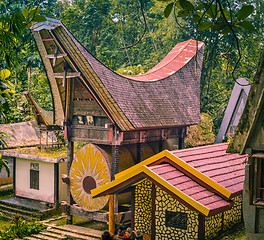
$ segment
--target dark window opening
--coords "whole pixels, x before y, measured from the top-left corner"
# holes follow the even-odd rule
[[[30,188],[33,189],[39,190],[39,164],[37,163],[31,163],[30,166]]]
[[[177,228],[185,230],[187,230],[187,213],[180,212],[176,212],[166,211],[166,227],[170,227]]]
[[[256,157],[253,156],[253,157],[251,160],[250,183],[250,196],[250,204],[260,205],[264,205],[264,158]]]
[[[264,199],[264,178],[263,180],[264,176],[264,159],[260,158],[258,159],[257,160],[257,178],[256,185],[257,185],[256,189],[257,191],[256,196],[256,200],[259,201],[263,201]]]

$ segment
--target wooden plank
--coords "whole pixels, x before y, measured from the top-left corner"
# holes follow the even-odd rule
[[[67,78],[71,78],[80,77],[81,75],[81,73],[79,72],[67,72],[66,77]],[[62,72],[60,73],[53,73],[52,76],[56,78],[64,78],[65,74],[66,73]]]
[[[92,101],[86,100],[74,100],[73,103],[73,115],[82,115],[99,116],[106,117],[106,115],[104,112],[95,101],[91,100]],[[110,123],[110,120],[109,121]]]
[[[156,230],[156,213],[155,215],[156,211],[156,187],[154,183],[152,183],[151,198],[152,205],[151,216],[151,240],[155,240]]]
[[[261,184],[261,176],[262,168],[261,170],[262,165],[261,163],[262,159],[260,158],[255,158],[257,161],[257,174],[256,178],[257,176],[256,183],[256,199],[257,201],[261,199],[261,188],[260,190]]]
[[[108,223],[108,213],[94,212],[89,212],[77,206],[73,205],[70,206],[70,211],[71,215],[76,216],[87,218],[102,222]]]
[[[67,53],[64,53],[60,54],[56,54],[58,55],[53,54],[49,54],[44,57],[51,59],[58,58],[66,57],[67,55]]]

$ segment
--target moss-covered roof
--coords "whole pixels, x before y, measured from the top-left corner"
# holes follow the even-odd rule
[[[263,127],[264,103],[264,53],[262,53],[260,59],[255,76],[254,77],[253,83],[251,87],[246,105],[237,128],[233,137],[228,147],[227,151],[231,153],[238,153],[242,154],[245,153],[249,153],[253,150],[264,150],[263,141],[264,136]]]

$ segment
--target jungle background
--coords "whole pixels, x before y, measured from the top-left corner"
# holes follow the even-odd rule
[[[154,66],[178,43],[191,38],[205,43],[205,49],[203,66],[201,78],[201,110],[203,123],[196,132],[204,130],[204,140],[211,142],[218,130],[233,87],[235,82],[232,75],[235,59],[239,53],[233,43],[233,37],[227,32],[216,31],[212,32],[206,27],[198,31],[192,18],[183,11],[165,16],[169,0],[143,0],[139,1],[123,0],[50,0],[41,1],[29,0],[2,0],[0,6],[0,35],[8,31],[5,27],[5,21],[12,21],[19,26],[19,15],[27,18],[34,13],[32,9],[38,9],[37,14],[41,15],[38,20],[43,16],[59,19],[88,50],[103,63],[111,69],[119,73],[132,75],[143,73]],[[19,32],[19,41],[15,41],[13,46],[7,52],[4,43],[0,41],[0,69],[10,69],[10,76],[2,76],[0,110],[2,123],[10,123],[26,121],[33,119],[28,106],[21,93],[28,89],[40,106],[47,110],[52,110],[52,100],[45,71],[29,29],[27,26],[25,31]],[[229,7],[235,14],[244,5],[254,5],[254,11],[247,18],[247,24],[242,28],[238,28],[234,30],[239,41],[241,60],[236,67],[235,78],[243,77],[252,83],[260,54],[263,50],[263,36],[264,26],[263,22],[264,4],[262,0],[233,0],[227,1],[223,0],[222,4]],[[189,145],[192,146],[197,139],[191,139]],[[19,28],[13,30],[16,36]],[[184,15],[178,18],[174,16]]]

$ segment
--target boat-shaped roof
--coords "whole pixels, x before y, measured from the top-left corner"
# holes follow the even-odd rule
[[[204,44],[193,40],[189,40],[178,44],[160,63],[145,74],[137,76],[126,76],[118,74],[105,66],[80,44],[60,21],[49,20],[43,23],[38,23],[31,28],[47,71],[48,76],[53,94],[55,110],[55,120],[59,119],[58,112],[63,113],[65,98],[64,100],[65,90],[62,85],[58,86],[55,75],[63,71],[64,64],[57,64],[53,67],[51,61],[45,58],[52,53],[50,49],[56,45],[59,50],[59,54],[64,56],[61,61],[68,64],[71,68],[71,71],[81,73],[78,77],[80,81],[87,89],[105,113],[108,118],[122,131],[130,131],[142,129],[150,129],[172,127],[181,127],[200,123],[200,79]]]

